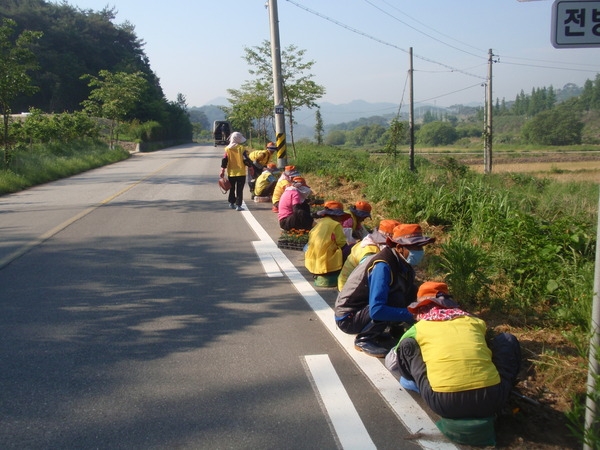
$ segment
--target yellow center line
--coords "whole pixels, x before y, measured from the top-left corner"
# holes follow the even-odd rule
[[[177,160],[174,160],[165,164],[158,169],[134,183],[124,188],[95,205],[90,207],[70,218],[64,222],[25,244],[21,247],[0,260],[0,270],[15,260],[27,253],[34,248],[92,212],[98,208],[109,203],[138,185],[162,171]]]

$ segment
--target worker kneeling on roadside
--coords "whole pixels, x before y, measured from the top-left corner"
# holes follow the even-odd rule
[[[412,325],[414,321],[412,314],[408,312],[407,306],[415,300],[417,291],[414,268],[423,258],[425,245],[435,242],[435,238],[424,236],[419,224],[400,224],[394,228],[392,237],[387,237],[385,248],[371,256],[353,270],[338,295],[334,308],[336,324],[345,333],[357,335],[354,344],[355,348],[370,356],[384,358],[404,331],[404,325]]]
[[[308,200],[311,190],[303,177],[294,177],[291,184],[285,190],[280,199],[278,216],[280,227],[284,230],[291,231],[292,229],[310,231],[313,225],[314,220],[311,214],[310,204]]]
[[[268,163],[262,174],[257,178],[254,192],[256,197],[270,197],[273,193],[275,186],[277,182],[277,178],[275,174],[277,169],[276,165],[272,163]]]
[[[439,282],[425,282],[419,288],[416,301],[408,306],[408,311],[414,315],[416,322],[401,338],[396,347],[392,349],[386,358],[386,367],[398,376],[402,387],[419,393],[430,408],[444,419],[461,419],[457,420],[443,420],[436,425],[443,431],[459,427],[476,430],[476,426],[493,430],[493,418],[505,405],[519,373],[521,357],[520,346],[515,336],[509,333],[501,333],[494,337],[488,345],[486,338],[486,323],[461,309],[449,294],[447,284]],[[487,423],[474,421],[465,419],[488,419]]]

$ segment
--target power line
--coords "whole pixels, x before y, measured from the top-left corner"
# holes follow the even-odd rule
[[[558,61],[543,60],[528,58],[517,57],[511,56],[502,55],[502,58],[506,58],[520,60],[538,62],[542,63],[557,64],[567,64],[580,66],[585,67],[594,67],[599,71],[600,71],[600,67],[596,64],[589,64],[577,63]]]
[[[473,56],[480,57],[479,55],[476,55],[449,44],[426,33],[414,27],[390,14],[374,4],[371,0],[364,0],[364,1],[388,16],[400,22],[419,33],[424,35],[434,40],[450,47],[454,49]],[[432,28],[407,14],[385,0],[380,1],[413,21],[447,38],[474,49],[482,52],[484,51],[467,43],[463,42]],[[539,60],[528,58],[524,58],[505,56],[502,58],[518,59],[531,62],[539,62],[553,64],[569,64],[573,65],[573,63],[562,62],[558,61]],[[582,69],[564,68],[549,66],[543,66],[531,65],[531,67],[565,70],[586,71]],[[586,64],[578,64],[575,65],[586,67],[595,67],[594,72],[599,72],[600,68],[598,65]],[[529,65],[527,64],[523,64],[511,63],[515,65]]]
[[[385,4],[399,12],[410,19],[427,28],[443,36],[456,42],[471,48],[474,50],[484,53],[487,51],[473,46],[467,43],[461,41],[443,33],[432,28],[407,14],[399,9],[395,6],[384,0],[380,0]]]
[[[416,72],[427,73],[448,73],[455,72],[452,70],[443,70],[435,71],[431,70],[415,69]],[[487,63],[483,63],[475,66],[469,67],[471,68],[461,69],[464,70],[470,70],[483,66],[487,66]]]
[[[363,0],[368,4],[390,17],[399,22],[419,33],[433,40],[456,50],[481,59],[482,56],[466,51],[448,43],[434,37],[416,28],[394,16],[381,8],[372,3],[370,0]]]
[[[354,33],[375,41],[382,44],[402,51],[408,54],[408,51],[396,45],[375,37],[359,30],[349,26],[302,5],[292,0],[285,0],[290,3],[291,3],[299,8],[350,31]],[[473,74],[437,61],[418,55],[413,55],[417,58],[446,68],[454,72],[462,73],[462,74],[484,80],[486,78],[479,75]]]
[[[533,64],[519,63],[502,61],[502,64],[531,67],[540,68],[560,70],[564,70],[576,72],[583,72],[598,73],[600,69],[580,69],[569,67],[556,67],[540,65]]]
[[[449,95],[456,93],[473,88],[474,87],[480,87],[485,85],[481,83],[477,83],[477,84],[472,85],[458,90],[437,96],[415,102],[416,103],[422,103],[440,98]]]

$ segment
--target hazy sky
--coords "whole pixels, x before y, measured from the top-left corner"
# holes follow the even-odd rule
[[[314,81],[326,87],[326,95],[320,100],[337,104],[360,100],[408,104],[407,78],[409,65],[409,48],[413,47],[414,87],[415,104],[426,103],[448,106],[459,103],[483,102],[485,93],[483,85],[488,71],[488,50],[492,49],[496,61],[493,65],[493,97],[510,101],[522,90],[529,95],[532,88],[553,86],[558,89],[570,82],[582,86],[586,79],[593,80],[600,71],[600,48],[556,49],[551,44],[552,1],[479,0],[278,0],[280,40],[283,48],[293,44],[306,51],[305,59],[316,61],[313,67]],[[114,7],[117,12],[115,23],[131,22],[134,26],[137,36],[145,42],[145,52],[168,100],[175,100],[178,93],[185,94],[188,106],[202,106],[219,97],[227,97],[227,88],[236,89],[252,77],[243,58],[244,48],[257,46],[270,37],[269,16],[265,0],[68,0],[70,4],[83,9],[102,10],[105,6]]]

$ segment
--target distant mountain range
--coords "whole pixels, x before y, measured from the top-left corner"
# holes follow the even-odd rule
[[[335,104],[327,102],[319,103],[323,123],[326,131],[333,126],[372,117],[381,117],[389,121],[397,115],[400,105],[386,102],[372,103],[362,100],[355,100],[344,104]],[[313,138],[314,132],[316,109],[305,108],[296,112],[294,118],[297,123],[294,127],[294,135],[295,139]],[[225,98],[216,98],[205,106],[189,108],[191,112],[200,111],[205,114],[210,124],[217,120],[224,120],[225,116],[223,112],[219,107],[229,104]],[[415,118],[417,119],[427,111],[450,112],[448,108],[437,107],[433,105],[422,105],[415,109]],[[408,120],[408,105],[402,105],[400,109],[401,120]]]
[[[362,100],[354,100],[344,104],[336,104],[325,102],[319,104],[325,132],[333,128],[340,128],[341,124],[357,125],[350,123],[365,119],[371,119],[363,122],[376,122],[389,121],[400,112],[400,120],[408,120],[408,104],[400,105],[386,102],[372,103]],[[460,116],[471,115],[484,104],[456,105],[448,108],[421,104],[415,107],[415,119],[416,123],[427,111],[442,117],[445,113]],[[294,119],[297,124],[294,127],[294,137],[298,139],[314,137],[314,130],[316,109],[305,108],[296,112]],[[216,120],[225,120],[224,112],[218,107],[228,105],[227,98],[220,97],[214,99],[204,106],[190,108],[190,116],[194,122],[194,112],[203,112],[210,124]],[[582,93],[582,88],[572,83],[568,83],[561,89],[555,89],[556,99],[559,103]],[[513,101],[507,100],[506,106],[510,107]]]

